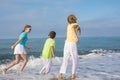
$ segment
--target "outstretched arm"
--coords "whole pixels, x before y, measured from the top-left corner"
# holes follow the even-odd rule
[[[78,31],[81,35],[81,29],[79,25],[77,28],[77,33]]]

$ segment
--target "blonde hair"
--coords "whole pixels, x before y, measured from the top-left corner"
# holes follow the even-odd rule
[[[76,33],[80,33],[81,35],[81,30],[78,24],[77,23],[77,19],[75,15],[71,14],[72,15],[69,15],[67,19],[69,24],[73,24],[73,23],[77,24],[76,27]]]
[[[68,21],[68,23],[72,24],[73,23],[77,23],[77,21],[75,20],[77,20],[76,16],[72,14],[73,15],[69,15],[67,19]]]

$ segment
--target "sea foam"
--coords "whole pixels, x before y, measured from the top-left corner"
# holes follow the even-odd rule
[[[76,80],[120,80],[120,53],[105,53],[107,54],[102,53],[98,54],[94,53],[94,50],[93,52],[87,55],[79,55],[78,64],[77,72],[76,76]],[[62,63],[63,58],[61,57],[57,57],[52,59],[52,64],[50,73],[45,75],[40,75],[36,74],[39,73],[40,69],[41,69],[43,64],[42,62],[43,62],[41,57],[35,58],[37,57],[31,56],[30,55],[28,63],[25,68],[23,72],[24,73],[19,74],[18,71],[22,63],[22,59],[20,62],[21,63],[13,67],[9,70],[7,71],[6,75],[2,75],[0,70],[0,80],[50,80],[52,78],[56,77]],[[64,78],[66,78],[70,76],[71,74],[72,62],[70,57],[69,63],[68,65],[66,74],[63,75]],[[3,68],[7,65],[5,64],[1,64],[0,67],[1,70]]]

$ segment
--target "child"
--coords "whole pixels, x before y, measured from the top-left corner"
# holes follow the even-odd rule
[[[52,31],[49,33],[49,37],[46,41],[44,45],[44,47],[42,53],[43,61],[44,65],[40,71],[39,73],[41,74],[45,74],[49,73],[51,66],[52,62],[52,58],[55,58],[54,47],[55,49],[55,40],[54,39],[56,35],[56,32]]]
[[[77,36],[77,33],[82,31],[80,29],[80,28],[76,20],[78,19],[73,15],[69,15],[68,18],[68,23],[67,32],[67,36],[64,47],[64,52],[63,61],[59,74],[57,76],[58,79],[62,79],[62,74],[65,73],[66,73],[67,66],[70,55],[72,58],[72,64],[73,62],[72,69],[72,73],[71,78],[74,79],[75,77],[76,70],[77,66],[78,56],[77,48],[77,44],[79,40]]]
[[[19,38],[15,43],[15,44],[10,47],[13,49],[14,49],[15,60],[6,66],[6,68],[2,69],[2,74],[6,74],[7,69],[8,70],[12,67],[19,63],[20,59],[20,57],[24,60],[23,63],[20,68],[19,71],[21,73],[26,65],[28,61],[27,54],[27,53],[25,49],[25,48],[29,49],[30,48],[26,47],[26,43],[28,39],[27,35],[28,37],[28,35],[31,31],[31,26],[30,25],[26,25],[23,30],[19,37]]]

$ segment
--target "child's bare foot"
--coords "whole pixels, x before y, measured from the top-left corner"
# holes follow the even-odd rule
[[[18,73],[21,74],[24,72],[20,70],[19,71]]]
[[[7,70],[5,67],[3,70],[2,68],[2,74],[5,75]]]
[[[57,78],[58,80],[62,79],[62,74],[60,72],[57,76]]]
[[[73,74],[71,77],[71,79],[75,79],[77,77]]]

